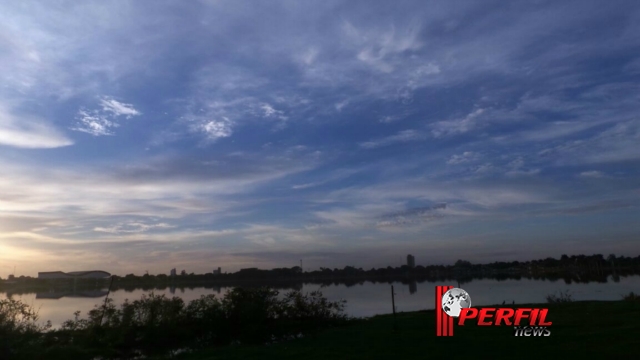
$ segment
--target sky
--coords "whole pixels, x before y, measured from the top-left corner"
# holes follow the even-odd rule
[[[271,1],[122,1],[13,1],[0,3],[0,276],[35,275],[40,271],[104,270],[116,274],[168,273],[171,268],[204,274],[219,266],[229,272],[248,267],[269,268],[302,265],[305,270],[351,266],[366,268],[404,265],[409,252],[419,265],[448,264],[460,259],[478,263],[597,253],[640,256],[640,4],[636,1]]]

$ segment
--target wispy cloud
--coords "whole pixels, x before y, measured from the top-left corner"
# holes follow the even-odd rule
[[[109,120],[108,116],[101,114],[96,111],[90,112],[81,108],[77,114],[76,119],[77,121],[76,126],[70,129],[73,130],[87,133],[96,136],[100,136],[113,135],[112,129],[120,126],[117,122]]]
[[[94,231],[98,232],[102,232],[115,234],[130,233],[139,233],[144,232],[155,229],[166,229],[174,227],[166,223],[148,223],[132,221],[132,222],[121,223],[108,227],[95,227]]]
[[[100,100],[101,109],[88,110],[84,109],[79,109],[76,118],[76,124],[71,130],[88,133],[94,136],[101,136],[114,135],[115,128],[120,127],[119,118],[124,117],[128,119],[135,116],[142,114],[130,104],[122,103],[110,97],[102,97]]]
[[[478,127],[478,118],[484,113],[484,109],[476,109],[464,117],[463,118],[443,121],[438,122],[432,125],[431,134],[435,137],[440,137],[449,136],[466,133]]]
[[[335,107],[338,112],[342,111],[343,108],[349,104],[349,100],[347,99],[348,100],[344,100],[335,104]]]
[[[61,132],[42,120],[25,114],[19,115],[4,106],[0,105],[0,145],[30,149],[41,149],[65,147],[74,143]]]
[[[325,182],[312,182],[314,183],[309,183],[294,185],[293,184],[292,189],[297,190],[301,189],[305,189],[315,187],[323,184]]]
[[[228,137],[232,135],[232,123],[227,117],[223,117],[219,119],[215,119],[205,120],[195,125],[193,129],[203,132],[209,140],[215,140],[221,138]]]
[[[264,113],[264,117],[276,117],[282,120],[286,120],[287,118],[283,115],[283,111],[279,110],[277,110],[271,105],[267,103],[264,103],[260,105],[260,107]]]
[[[119,102],[112,98],[108,97],[103,97],[100,102],[102,106],[103,112],[108,112],[116,116],[126,116],[128,119],[132,116],[140,115],[140,112],[134,108],[132,104],[123,103]]]
[[[379,122],[384,123],[391,123],[396,121],[400,119],[400,117],[399,116],[395,116],[387,115],[388,116],[384,116],[379,119]]]
[[[447,162],[447,164],[454,165],[466,163],[474,161],[479,159],[480,155],[474,152],[470,151],[466,151],[461,154],[455,154],[451,156]]]
[[[425,138],[423,134],[416,130],[403,130],[394,135],[378,139],[360,143],[360,147],[367,149],[373,149],[398,143],[402,143],[422,140]]]
[[[444,217],[445,215],[441,210],[446,210],[446,204],[438,204],[433,206],[413,208],[403,211],[383,215],[380,220],[376,223],[376,226],[383,227],[409,225],[419,223],[429,222]]]
[[[595,170],[591,170],[589,171],[585,171],[580,173],[579,176],[585,178],[601,178],[605,177],[605,174],[600,171]]]

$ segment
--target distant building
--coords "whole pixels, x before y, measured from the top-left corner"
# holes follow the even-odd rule
[[[8,280],[15,280],[15,275],[11,274],[8,276]]]
[[[407,264],[409,267],[410,268],[414,268],[415,266],[415,257],[413,255],[409,254],[408,256],[407,254]]]
[[[213,270],[213,274],[216,275],[220,275],[221,273],[221,267],[218,267],[216,271],[216,269]]]
[[[46,272],[38,272],[38,279],[102,279],[107,278],[111,276],[111,274],[107,272],[98,270],[90,271],[62,272],[60,271]]]
[[[172,270],[171,268],[170,275],[171,277],[175,277],[177,275],[176,270],[174,267]]]

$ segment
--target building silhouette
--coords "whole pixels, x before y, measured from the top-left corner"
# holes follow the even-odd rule
[[[213,275],[220,275],[221,273],[221,267],[217,267],[219,268],[213,270]]]
[[[409,268],[414,268],[415,266],[415,257],[413,255],[409,254],[408,256],[407,254],[407,264]]]
[[[174,267],[172,270],[171,268],[170,275],[171,277],[175,277],[177,274],[176,275],[176,270]]]
[[[98,270],[92,271],[82,271],[68,272],[66,273],[61,271],[45,272],[38,272],[38,279],[89,279],[87,278],[98,279],[107,278],[111,276],[111,274],[107,272]]]

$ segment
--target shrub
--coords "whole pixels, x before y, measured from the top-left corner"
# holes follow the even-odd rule
[[[38,312],[28,305],[19,300],[11,299],[0,300],[0,354],[5,358],[17,358],[21,357],[28,358],[28,355],[41,345],[41,333],[52,327],[48,321],[46,325],[41,325],[37,322],[39,321]]]
[[[230,342],[231,337],[229,333],[230,329],[228,324],[225,310],[221,301],[213,295],[203,295],[198,299],[191,301],[184,310],[185,316],[185,328],[190,329],[189,337],[197,344],[206,344],[221,345]]]
[[[179,297],[167,298],[163,295],[156,295],[152,293],[132,302],[126,300],[118,309],[111,299],[89,311],[87,319],[79,319],[76,311],[76,320],[69,320],[64,323],[61,329],[55,332],[58,345],[73,346],[96,349],[101,356],[131,357],[140,352],[147,354],[158,354],[163,353],[177,346],[185,341],[186,333],[183,328],[184,322],[184,301]]]
[[[573,300],[572,296],[567,290],[563,292],[559,290],[558,295],[554,294],[547,295],[546,299],[548,303],[565,303],[572,302]]]
[[[640,301],[640,295],[633,293],[635,292],[630,292],[629,294],[625,295],[623,295],[623,300],[628,301]]]
[[[225,345],[234,342],[259,344],[284,339],[325,326],[340,323],[347,319],[343,312],[345,302],[330,302],[318,291],[303,295],[300,291],[292,291],[281,297],[278,291],[266,288],[258,289],[233,288],[221,300],[212,295],[204,296],[185,305],[183,300],[176,297],[170,298],[152,293],[132,302],[126,301],[117,308],[111,299],[89,311],[87,318],[80,318],[80,312],[75,312],[75,319],[66,321],[60,329],[47,333],[45,337],[48,350],[58,356],[68,349],[75,359],[100,357],[105,358],[129,358],[141,355],[150,356],[165,354],[180,348],[192,348],[209,345]]]
[[[278,296],[279,292],[270,288],[252,289],[234,288],[225,295],[222,301],[222,304],[229,328],[229,335],[235,340],[251,343],[260,343],[270,339],[270,332],[276,331],[277,324],[275,322],[277,314],[281,305]]]
[[[292,291],[285,295],[282,303],[281,314],[278,316],[288,319],[291,327],[288,332],[304,332],[316,329],[316,328],[341,323],[349,319],[344,313],[346,301],[329,302],[319,291],[303,294],[299,291]]]

